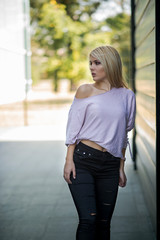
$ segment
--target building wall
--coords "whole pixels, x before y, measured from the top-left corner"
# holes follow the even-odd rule
[[[144,193],[145,198],[154,228],[156,228],[156,94],[155,63],[155,0],[135,0],[134,3],[134,20],[134,25],[135,29],[132,29],[134,36],[134,40],[135,48],[134,52],[135,66],[135,84],[137,105],[136,124],[136,136],[135,140],[136,150],[136,159],[137,167],[141,181]]]
[[[29,33],[28,31],[29,27],[29,0],[16,0],[12,1],[8,0],[1,0],[0,3],[0,74],[0,104],[8,103],[17,101],[25,99],[26,87],[26,83],[30,81],[30,58]]]

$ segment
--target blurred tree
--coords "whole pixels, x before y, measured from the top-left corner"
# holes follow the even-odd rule
[[[60,3],[65,5],[66,6],[66,10],[67,14],[68,15],[73,19],[71,20],[80,21],[84,18],[86,19],[90,18],[91,15],[96,11],[99,6],[101,2],[96,0],[89,0],[91,1],[85,0],[80,0],[82,1],[76,0],[56,0],[57,3]]]
[[[48,61],[46,63],[46,69],[49,77],[54,76],[54,90],[56,91],[58,86],[57,86],[59,78],[70,78],[71,82],[75,82],[85,77],[85,66],[83,62],[82,56],[80,56],[81,49],[84,44],[83,39],[83,34],[93,27],[90,21],[85,25],[79,22],[75,22],[67,15],[65,10],[65,6],[61,4],[57,4],[54,0],[49,3],[45,3],[42,8],[40,16],[39,27],[36,32],[35,37],[36,41],[38,41],[41,47],[45,48],[45,54],[48,58]],[[76,67],[76,72],[72,70]],[[76,63],[80,62],[79,64]],[[81,57],[81,63],[80,61]]]
[[[97,43],[97,42],[92,33],[96,32],[100,25],[90,19],[79,21],[72,20],[67,14],[65,5],[61,4],[56,4],[58,3],[53,0],[48,3],[42,3],[40,12],[38,15],[38,23],[32,36],[32,41],[38,43],[41,48],[45,49],[44,53],[43,58],[48,59],[47,61],[42,61],[44,66],[43,70],[48,73],[48,77],[53,78],[54,84],[54,90],[57,91],[58,85],[58,79],[63,78],[67,78],[71,80],[71,88],[73,83],[75,83],[82,79],[88,78],[88,73],[85,68],[88,67],[86,54],[85,50],[88,44],[90,44],[90,48]],[[100,35],[99,39],[102,38],[102,42],[106,38],[106,34],[104,31],[103,34],[100,31],[95,34],[95,36]],[[92,39],[91,43],[89,43],[86,40],[90,35]]]
[[[33,0],[30,0],[30,10],[31,24],[35,23],[36,21],[37,23],[40,18],[40,15],[39,17],[41,10],[41,9],[43,6],[43,4],[49,2],[49,0],[35,0],[37,1]]]
[[[128,14],[124,13],[120,13],[115,16],[116,17],[108,18],[106,19],[106,23],[111,29],[110,40],[111,42],[119,52],[122,58],[123,63],[124,75],[128,84],[131,75],[130,63],[131,59],[130,58],[131,54],[130,43],[130,17]]]
[[[88,1],[84,0],[70,0],[72,1],[64,0],[36,0],[38,1],[31,0],[31,15],[32,37],[32,61],[33,81],[35,82],[42,76],[53,79],[54,91],[57,91],[58,84],[58,80],[64,78],[70,79],[71,83],[71,88],[82,79],[92,79],[89,73],[88,60],[88,55],[91,50],[99,45],[110,44],[114,46],[119,50],[123,60],[126,75],[128,76],[129,58],[129,36],[130,38],[129,29],[129,16],[124,13],[119,14],[115,17],[111,17],[101,22],[95,21],[92,17],[92,13],[94,13],[100,4],[100,1],[92,0]],[[104,26],[109,26],[110,30],[104,28]],[[123,3],[123,0],[116,0],[119,1]]]

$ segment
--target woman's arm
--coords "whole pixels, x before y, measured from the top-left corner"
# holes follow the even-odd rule
[[[123,148],[122,151],[123,157],[124,159],[120,159],[120,170],[124,170],[124,168],[125,160],[124,161],[125,158],[125,154],[126,148]]]
[[[67,149],[66,160],[64,167],[64,176],[63,174],[65,181],[66,179],[67,183],[72,184],[71,180],[70,179],[70,175],[72,171],[73,175],[73,178],[76,178],[75,163],[74,165],[73,159],[73,155],[76,144],[76,141],[74,144],[70,144],[68,148]]]
[[[67,150],[66,159],[65,157],[66,161],[73,161],[73,155],[76,144],[76,141],[74,144],[70,144],[67,149]]]
[[[71,184],[70,177],[71,172],[73,172],[73,178],[76,178],[76,174],[75,167],[73,159],[73,155],[77,140],[77,135],[79,132],[82,126],[85,119],[85,114],[87,107],[87,101],[85,100],[88,95],[88,90],[90,89],[88,86],[88,84],[84,84],[80,86],[79,87],[76,92],[75,97],[70,108],[68,118],[66,132],[66,138],[65,145],[68,147],[67,150],[66,160],[64,168],[64,177],[67,182]],[[83,98],[83,100],[85,101],[81,102]]]
[[[123,148],[122,151],[123,157],[124,159],[120,159],[120,165],[119,174],[120,172],[119,179],[119,186],[121,187],[125,187],[126,185],[127,179],[125,174],[124,169],[125,160],[124,161],[125,158],[125,154],[126,148]]]
[[[133,129],[135,124],[136,108],[136,98],[134,92],[131,90],[129,90],[128,98],[126,102],[127,104],[127,119],[126,136],[126,140],[123,147],[122,151],[123,157],[124,159],[121,159],[120,162],[120,173],[119,182],[119,186],[124,187],[126,186],[127,179],[124,170],[125,153],[128,142],[129,144],[128,139],[128,132],[132,130]]]

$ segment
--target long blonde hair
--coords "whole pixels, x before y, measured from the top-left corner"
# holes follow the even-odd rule
[[[123,87],[128,88],[127,83],[126,83],[122,73],[122,62],[119,54],[117,50],[113,47],[109,45],[105,45],[107,46],[101,46],[94,49],[93,49],[89,55],[93,57],[98,59],[101,63],[104,68],[104,69],[107,74],[107,76],[108,80],[112,87],[117,87],[115,88]]]

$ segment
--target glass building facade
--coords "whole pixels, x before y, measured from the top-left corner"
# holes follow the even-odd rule
[[[30,25],[29,16],[29,0],[16,0],[12,1],[8,0],[1,0],[0,3],[0,74],[0,104],[10,103],[19,101],[24,100],[32,82],[31,78],[30,59],[31,54],[30,47],[30,36],[29,23]]]

